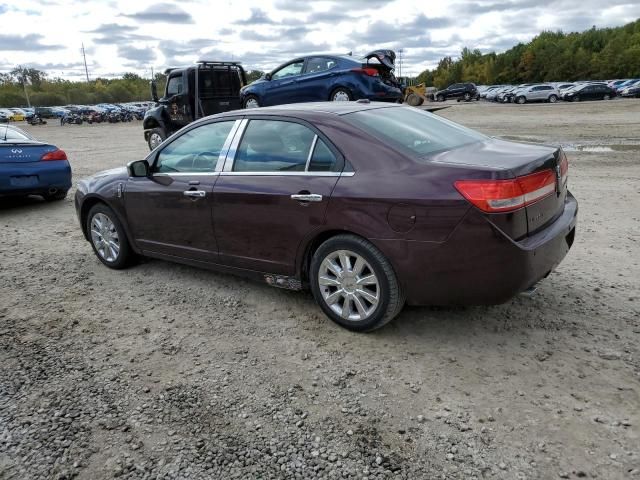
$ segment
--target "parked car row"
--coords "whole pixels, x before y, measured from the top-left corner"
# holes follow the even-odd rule
[[[131,103],[113,104],[100,104],[91,106],[81,105],[66,105],[62,107],[28,107],[0,108],[0,123],[16,122],[25,121],[36,124],[41,123],[47,123],[42,119],[66,119],[60,123],[78,123],[77,118],[81,118],[89,123],[104,121],[109,121],[109,118],[130,118],[142,119],[145,113],[155,103],[151,102],[129,102]]]
[[[517,85],[495,85],[478,87],[479,97],[489,101],[501,103],[512,103],[523,104],[533,102],[543,102],[554,103],[559,100],[577,102],[585,100],[610,100],[617,96],[628,97],[640,97],[640,79],[629,79],[631,80],[598,81],[532,83],[525,83]]]

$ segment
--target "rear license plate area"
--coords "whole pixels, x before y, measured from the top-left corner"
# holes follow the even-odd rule
[[[14,176],[10,177],[10,186],[22,187],[33,186],[38,184],[38,175],[33,175],[31,176]]]

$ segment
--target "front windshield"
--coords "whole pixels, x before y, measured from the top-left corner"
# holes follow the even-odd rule
[[[382,138],[390,144],[399,147],[408,153],[422,157],[439,151],[453,149],[467,144],[485,140],[487,137],[479,133],[422,110],[411,107],[392,107],[363,110],[343,116],[346,120],[378,138]]]

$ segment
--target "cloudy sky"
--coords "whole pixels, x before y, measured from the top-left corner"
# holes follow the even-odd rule
[[[350,0],[328,1],[280,0],[183,0],[176,2],[165,0],[0,0],[0,71],[8,71],[18,64],[27,65],[46,70],[52,77],[81,78],[84,74],[80,47],[84,42],[90,76],[117,76],[130,70],[149,77],[152,66],[156,71],[172,65],[188,64],[198,59],[241,60],[248,69],[270,70],[279,64],[298,55],[323,52],[364,54],[376,48],[404,49],[403,74],[416,74],[428,67],[432,67],[445,55],[456,56],[464,46],[487,51],[503,51],[520,41],[528,41],[542,29],[580,31],[595,25],[599,27],[623,25],[640,17],[640,0],[496,0],[480,1],[452,0],[445,2],[401,0]]]

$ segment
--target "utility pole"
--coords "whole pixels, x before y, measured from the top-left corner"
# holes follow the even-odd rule
[[[403,48],[401,48],[398,50],[399,56],[399,69],[398,76],[401,77],[402,75],[402,62]]]
[[[87,64],[86,59],[84,44],[82,42],[82,53],[84,61],[84,65],[85,69],[87,84],[89,81],[89,77]]]

